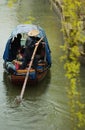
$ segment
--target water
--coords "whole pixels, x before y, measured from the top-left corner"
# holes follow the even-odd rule
[[[69,105],[71,102],[69,97],[68,96],[68,92],[66,91],[68,86],[68,82],[65,77],[64,75],[65,73],[63,67],[63,63],[61,63],[59,58],[62,54],[62,52],[60,48],[60,46],[63,42],[63,40],[61,31],[61,27],[59,15],[57,13],[57,17],[55,14],[51,9],[50,5],[48,4],[46,0],[20,0],[16,1],[16,3],[8,1],[9,0],[0,0],[0,51],[0,62],[1,62],[0,66],[1,70],[0,83],[0,129],[3,130],[72,130],[76,127],[78,122],[76,120],[76,125],[74,121],[75,120],[71,120],[71,116],[74,117],[74,115],[71,111],[71,106]],[[38,25],[39,25],[44,28],[45,31],[50,45],[52,58],[52,66],[50,71],[47,76],[43,81],[43,82],[36,86],[27,86],[26,89],[22,103],[18,106],[14,103],[14,99],[15,99],[17,95],[19,95],[21,91],[21,87],[11,84],[4,73],[3,66],[3,61],[2,57],[4,50],[6,42],[11,32],[14,28],[16,25],[24,23],[30,23],[31,22]],[[80,86],[81,86],[80,90],[82,94],[81,99],[82,103],[85,103],[85,95],[84,93],[85,89],[84,85],[85,83],[84,79],[85,75],[83,74],[84,68],[82,68],[80,77],[81,81]],[[76,130],[84,130],[84,127],[81,127]],[[85,113],[84,109],[82,113]]]

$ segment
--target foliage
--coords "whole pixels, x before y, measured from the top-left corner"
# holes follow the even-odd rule
[[[8,6],[10,7],[14,6],[12,5],[18,1],[19,0],[8,0]]]
[[[27,20],[23,23],[26,24],[32,24],[35,20],[35,18],[31,16],[28,16]]]
[[[61,60],[65,60],[64,69],[65,67],[66,72],[66,76],[70,82],[69,81],[70,87],[68,90],[68,92],[71,102],[71,110],[73,117],[74,123],[77,125],[73,127],[76,130],[77,127],[81,127],[85,124],[84,120],[85,116],[83,112],[82,114],[82,108],[83,110],[85,108],[81,106],[85,106],[85,104],[82,105],[79,98],[80,93],[78,91],[79,78],[80,68],[80,63],[78,59],[80,55],[80,53],[79,49],[80,45],[84,42],[85,38],[81,34],[82,30],[81,26],[81,22],[79,18],[79,14],[81,6],[81,2],[78,0],[63,0],[63,4],[62,9],[63,9],[62,14],[63,12],[62,21],[62,29],[64,36],[64,42],[65,42],[63,46],[60,47],[63,49],[65,56],[64,54],[61,58]]]

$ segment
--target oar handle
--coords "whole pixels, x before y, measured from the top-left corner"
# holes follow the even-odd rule
[[[22,100],[24,93],[26,85],[28,78],[30,72],[29,72],[31,68],[35,55],[40,42],[43,40],[43,36],[35,45],[36,45],[32,55],[30,63],[27,71],[25,79],[23,85],[20,96],[20,100]]]

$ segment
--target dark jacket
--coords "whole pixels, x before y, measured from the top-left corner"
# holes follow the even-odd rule
[[[26,46],[24,55],[23,62],[21,68],[22,69],[26,68],[27,64],[31,61],[31,59],[35,46],[35,44],[38,40],[38,38],[32,37],[28,37],[26,41],[26,45],[25,43]],[[33,65],[36,66],[36,62],[34,58]]]

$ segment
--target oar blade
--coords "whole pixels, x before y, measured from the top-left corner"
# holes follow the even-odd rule
[[[18,95],[15,99],[16,104],[20,104],[22,102],[22,98],[19,96]]]

